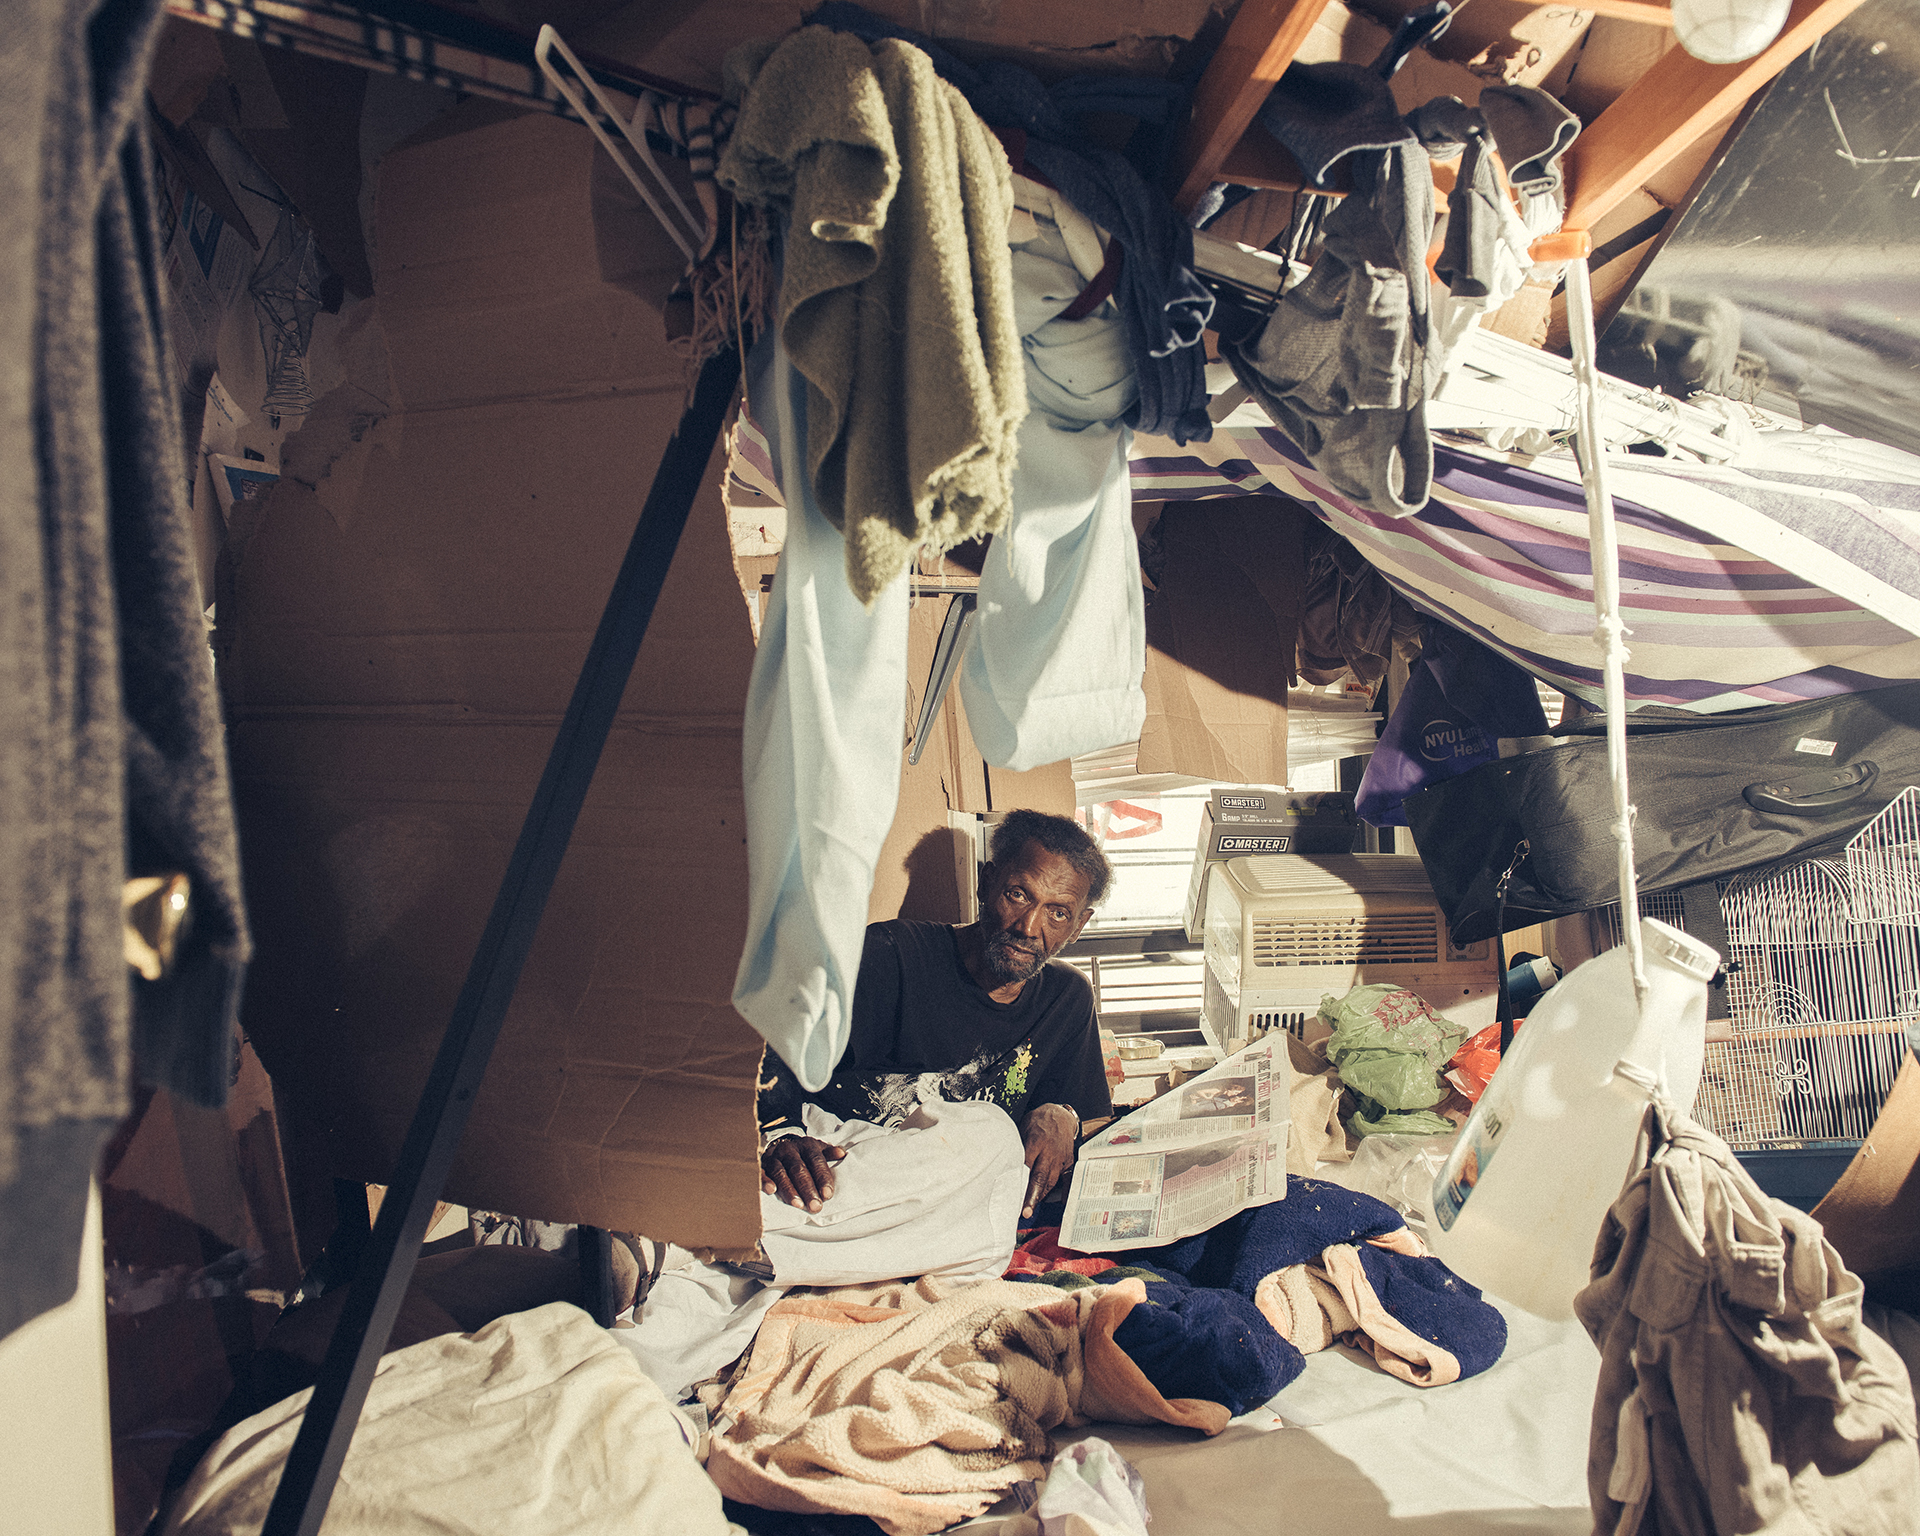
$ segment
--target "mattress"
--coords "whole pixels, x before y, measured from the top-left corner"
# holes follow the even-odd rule
[[[1183,1431],[1101,1424],[1055,1436],[1058,1446],[1094,1434],[1110,1442],[1139,1469],[1145,1482],[1154,1536],[1468,1536],[1489,1532],[1550,1536],[1586,1536],[1593,1530],[1585,1484],[1588,1423],[1600,1358],[1578,1323],[1549,1323],[1496,1302],[1510,1326],[1509,1348],[1497,1365],[1476,1378],[1423,1390],[1389,1377],[1356,1351],[1336,1347],[1309,1357],[1303,1375],[1268,1403],[1236,1419],[1220,1436],[1206,1441]],[[993,1536],[1015,1509],[1011,1500],[959,1528],[972,1536]]]

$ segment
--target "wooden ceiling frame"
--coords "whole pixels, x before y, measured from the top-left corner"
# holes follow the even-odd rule
[[[1731,65],[1704,64],[1676,46],[1589,123],[1562,161],[1569,191],[1566,229],[1588,230],[1684,152],[1705,132],[1734,113],[1864,0],[1795,0],[1777,41],[1751,60]],[[1293,158],[1266,133],[1249,132],[1261,106],[1326,8],[1328,0],[1244,0],[1195,92],[1193,113],[1182,145],[1174,202],[1183,213],[1190,211],[1216,180],[1289,190],[1304,186]],[[1582,0],[1581,7],[1607,17],[1670,26],[1671,8],[1662,0]]]

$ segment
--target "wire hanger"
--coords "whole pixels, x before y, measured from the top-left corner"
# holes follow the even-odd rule
[[[707,236],[704,220],[696,218],[667,178],[646,141],[642,119],[654,100],[650,92],[641,93],[630,122],[615,106],[550,23],[539,30],[534,52],[535,60],[548,80],[582,119],[690,263],[696,262]],[[619,128],[623,142],[615,139],[603,125],[608,122]],[[590,108],[581,93],[582,86],[594,101]],[[555,63],[556,55],[565,69]]]

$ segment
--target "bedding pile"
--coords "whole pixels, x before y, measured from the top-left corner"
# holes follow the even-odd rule
[[[1050,1429],[1089,1422],[1164,1423],[1218,1434],[1230,1417],[1219,1403],[1165,1398],[1114,1340],[1115,1328],[1147,1301],[1139,1279],[1064,1295],[999,1280],[951,1289],[935,1278],[785,1297],[767,1313],[742,1376],[722,1404],[706,1467],[725,1495],[761,1507],[800,1512],[866,1514],[892,1536],[919,1536],[981,1513],[1018,1482],[1039,1478],[1052,1451]]]
[[[692,1429],[610,1335],[577,1307],[557,1302],[501,1318],[470,1334],[449,1333],[388,1354],[379,1365],[325,1518],[327,1536],[429,1536],[458,1530],[485,1530],[499,1536],[611,1536],[636,1530],[671,1530],[693,1536],[726,1536],[736,1530],[723,1516],[719,1495],[694,1458]],[[288,1397],[230,1429],[203,1458],[164,1521],[164,1536],[253,1536],[261,1527],[312,1392]]]
[[[1506,1324],[1500,1313],[1428,1251],[1396,1211],[1379,1200],[1323,1181],[1290,1176],[1287,1199],[1246,1211],[1198,1236],[1160,1249],[1133,1250],[1124,1266],[1089,1269],[1099,1261],[1066,1254],[1050,1261],[1047,1238],[1030,1238],[1016,1254],[1017,1278],[1071,1289],[1138,1277],[1155,1305],[1134,1310],[1116,1330],[1115,1341],[1163,1393],[1217,1400],[1238,1414],[1263,1402],[1299,1377],[1306,1356],[1340,1342],[1370,1354],[1383,1371],[1416,1386],[1438,1386],[1478,1374],[1497,1362],[1506,1344]]]
[[[1214,1434],[1297,1379],[1309,1354],[1342,1342],[1368,1353],[1384,1372],[1416,1386],[1437,1386],[1485,1371],[1505,1346],[1505,1320],[1423,1247],[1388,1204],[1326,1182],[1290,1175],[1287,1198],[1243,1213],[1189,1240],[1112,1259],[1061,1248],[1057,1228],[1030,1229],[1013,1249],[1014,1206],[986,1222],[1009,1236],[990,1256],[978,1228],[999,1182],[1025,1174],[1010,1123],[993,1105],[930,1101],[899,1129],[832,1120],[810,1105],[807,1130],[848,1148],[832,1203],[808,1214],[766,1195],[765,1282],[717,1264],[689,1263],[665,1274],[621,1340],[671,1397],[692,1388],[711,1414],[707,1469],[726,1496],[750,1506],[799,1514],[867,1515],[895,1536],[939,1529],[979,1513],[1040,1469],[1053,1450],[1051,1431],[1089,1423],[1168,1424]],[[889,1279],[902,1261],[945,1272]]]
[[[806,1128],[845,1147],[835,1198],[815,1213],[767,1201],[763,1259],[744,1266],[685,1260],[659,1277],[631,1327],[602,1331],[579,1308],[558,1302],[500,1316],[486,1304],[527,1308],[529,1295],[474,1267],[513,1252],[476,1248],[466,1264],[481,1291],[444,1310],[445,1334],[390,1353],[382,1365],[329,1516],[328,1530],[434,1530],[456,1483],[459,1510],[487,1507],[486,1530],[549,1530],[559,1507],[567,1530],[622,1529],[620,1510],[699,1486],[710,1530],[727,1530],[717,1500],[803,1517],[867,1517],[892,1536],[918,1536],[979,1515],[1021,1486],[1046,1477],[1057,1433],[1093,1423],[1170,1426],[1212,1436],[1301,1376],[1307,1354],[1346,1342],[1401,1382],[1432,1387],[1485,1371],[1507,1339],[1503,1318],[1430,1256],[1389,1205],[1321,1181],[1290,1176],[1287,1198],[1243,1213],[1192,1239],[1114,1259],[1062,1249],[1056,1228],[1014,1232],[1025,1173],[1018,1136],[996,1105],[927,1100],[898,1128],[838,1121],[810,1106]],[[237,1426],[201,1462],[165,1529],[174,1536],[222,1536],[258,1527],[307,1401],[299,1392]],[[893,1280],[888,1268],[940,1270]],[[689,1420],[673,1402],[698,1400]]]

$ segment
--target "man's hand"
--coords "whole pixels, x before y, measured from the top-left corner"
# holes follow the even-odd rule
[[[833,1196],[835,1187],[830,1165],[846,1157],[845,1149],[809,1136],[790,1136],[774,1141],[762,1154],[763,1190],[794,1206],[816,1213],[822,1209],[823,1202]]]
[[[1031,1216],[1037,1203],[1045,1197],[1074,1162],[1080,1121],[1073,1110],[1058,1104],[1043,1104],[1029,1113],[1022,1127],[1025,1149],[1025,1160],[1031,1172],[1022,1213],[1023,1217]]]

